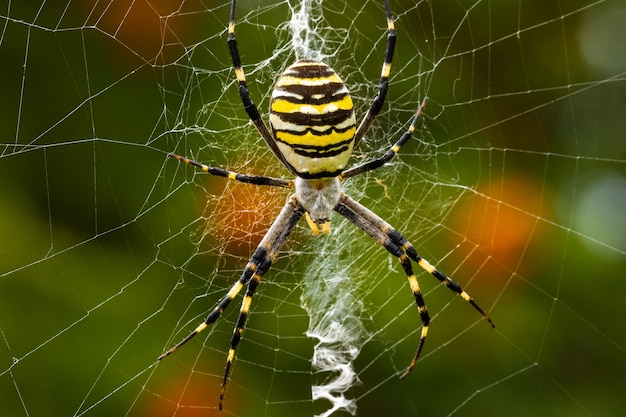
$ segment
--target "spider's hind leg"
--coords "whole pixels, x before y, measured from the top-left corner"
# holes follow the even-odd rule
[[[495,328],[495,324],[488,315],[459,284],[437,269],[418,254],[414,246],[408,241],[394,228],[370,210],[349,197],[344,196],[343,202],[359,215],[368,221],[375,227],[382,231],[398,246],[402,247],[407,256],[419,265],[423,269],[427,272],[432,275],[448,288],[459,295],[466,301],[470,303],[485,319],[491,326]]]
[[[408,256],[418,264],[423,269],[432,275],[448,288],[459,295],[466,301],[471,304],[473,308],[477,310],[493,328],[495,328],[495,324],[489,316],[459,284],[440,271],[419,255],[413,245],[405,239],[394,229],[394,230],[403,241],[398,242],[405,250]]]
[[[286,204],[262,240],[249,261],[239,279],[200,325],[184,339],[160,356],[160,360],[170,355],[211,324],[221,317],[223,312],[247,283],[247,290],[242,302],[238,319],[231,339],[220,393],[219,408],[222,409],[223,400],[230,372],[235,356],[236,351],[242,336],[254,293],[262,277],[269,269],[296,224],[304,214],[304,210],[293,197]]]
[[[405,377],[410,373],[419,357],[428,330],[429,318],[423,298],[416,278],[412,271],[409,259],[414,261],[423,269],[436,278],[447,287],[459,295],[481,314],[491,326],[495,327],[494,323],[488,315],[460,285],[441,272],[419,255],[413,245],[408,241],[394,228],[376,214],[348,196],[343,195],[336,209],[341,214],[383,246],[386,250],[399,259],[407,276],[418,307],[421,319],[424,325],[417,350],[413,360],[401,377]]]
[[[379,227],[378,221],[383,222],[379,217],[368,211],[374,217],[370,218],[366,217],[359,211],[353,209],[360,208],[368,210],[349,197],[343,195],[341,201],[335,208],[337,212],[346,218],[366,233],[387,250],[391,254],[398,258],[408,279],[411,290],[414,296],[419,315],[423,325],[418,346],[415,355],[407,369],[400,378],[404,378],[408,375],[415,365],[423,348],[428,332],[430,321],[430,317],[417,279],[413,271],[410,259],[405,252],[404,248],[391,238],[386,232],[384,228]]]

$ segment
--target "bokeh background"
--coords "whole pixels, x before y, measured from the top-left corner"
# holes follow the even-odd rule
[[[302,301],[321,273],[336,273],[352,298],[354,315],[369,332],[354,366],[361,381],[345,394],[357,400],[358,415],[481,416],[618,416],[626,405],[621,389],[626,371],[626,47],[626,3],[622,1],[391,1],[399,37],[388,101],[375,127],[356,153],[354,162],[380,154],[403,132],[423,96],[431,98],[414,139],[391,166],[345,184],[348,191],[400,229],[425,257],[466,286],[499,326],[493,332],[472,309],[422,272],[419,276],[433,320],[423,357],[409,379],[398,379],[413,354],[421,327],[405,279],[395,259],[336,217],[332,235],[314,239],[303,222],[259,289],[230,383],[223,415],[252,416],[313,415],[329,408],[325,401],[311,401],[311,387],[330,377],[310,369],[315,340],[306,337],[309,319]],[[8,416],[78,415],[216,416],[219,384],[237,308],[166,361],[157,364],[156,357],[194,328],[239,274],[288,194],[208,177],[166,157],[172,151],[215,165],[257,174],[287,176],[249,124],[241,107],[225,42],[229,8],[227,2],[170,0],[0,1],[0,414]],[[375,92],[385,45],[385,21],[381,3],[322,3],[323,19],[314,24],[315,44],[352,90],[358,114],[363,114]],[[237,5],[237,34],[253,97],[264,113],[274,78],[295,59],[286,23],[291,13],[286,3],[242,1]]]

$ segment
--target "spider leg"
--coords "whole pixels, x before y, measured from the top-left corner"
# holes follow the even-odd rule
[[[306,211],[297,203],[294,197],[287,203],[259,245],[252,258],[264,257],[257,264],[251,280],[248,285],[247,291],[242,302],[239,316],[231,340],[220,394],[219,407],[221,411],[227,382],[235,355],[236,349],[241,339],[249,311],[253,295],[259,283],[261,278],[270,267],[272,263],[277,257],[278,253],[296,224]]]
[[[388,89],[388,82],[391,69],[391,65],[396,43],[396,35],[394,23],[389,5],[388,0],[384,0],[384,4],[386,15],[388,31],[386,50],[379,83],[379,91],[362,121],[356,131],[354,139],[354,146],[356,146],[368,131],[377,116],[380,112],[385,101]]]
[[[220,395],[219,408],[221,409],[229,374],[235,355],[235,351],[241,338],[251,303],[252,297],[262,276],[269,268],[297,222],[303,215],[305,211],[294,199],[290,199],[281,211],[253,254],[238,281],[234,284],[226,295],[220,300],[215,308],[210,312],[205,321],[186,337],[172,348],[160,356],[160,360],[171,354],[219,318],[223,312],[246,284],[248,285],[240,310],[239,317],[231,339]]]
[[[267,145],[278,159],[289,169],[292,174],[297,175],[297,173],[287,164],[274,139],[272,134],[268,129],[261,116],[255,104],[251,99],[247,85],[244,71],[242,66],[235,35],[235,10],[236,0],[233,0],[231,4],[230,16],[230,20],[228,28],[228,34],[227,43],[231,57],[236,76],[239,86],[239,93],[245,110],[257,130],[264,140]]]
[[[341,179],[345,179],[369,171],[376,169],[387,163],[398,153],[401,148],[411,137],[427,103],[428,98],[424,98],[424,99],[419,107],[411,124],[408,129],[394,145],[381,157],[371,161],[353,167],[345,171],[340,175]]]
[[[260,185],[273,186],[287,188],[293,188],[293,181],[269,177],[243,174],[225,170],[220,168],[212,167],[169,152],[168,156],[185,163],[196,167],[215,176],[223,177],[235,180],[240,182]]]
[[[348,196],[342,195],[340,202],[336,209],[339,212],[382,245],[391,253],[397,256],[391,249],[400,248],[403,256],[411,259],[427,272],[432,275],[448,288],[459,295],[481,314],[490,325],[495,328],[495,324],[488,315],[460,285],[438,270],[418,254],[414,246],[409,242],[394,228],[376,214]],[[418,348],[415,356],[408,368],[400,378],[405,378],[412,370],[419,356],[427,331],[427,323],[424,323],[424,327]],[[419,291],[416,279],[414,285],[412,277],[407,273],[413,292],[420,307],[415,288]],[[402,263],[403,258],[399,257]]]
[[[407,255],[423,269],[437,279],[444,285],[452,291],[456,293],[473,306],[486,320],[491,326],[495,328],[495,324],[488,315],[458,283],[447,276],[432,265],[418,254],[414,246],[408,241],[394,228],[376,214],[350,197],[343,195],[342,202],[359,215],[371,223],[378,229],[384,232],[390,239],[404,250]]]
[[[419,343],[415,355],[408,368],[400,378],[404,378],[408,375],[415,365],[423,348],[428,331],[430,319],[420,287],[412,268],[411,262],[404,249],[391,239],[382,229],[378,228],[376,224],[352,209],[346,203],[350,198],[344,195],[335,208],[335,211],[342,215],[371,237],[391,254],[398,258],[408,279],[410,287],[415,299],[420,318],[423,324]]]

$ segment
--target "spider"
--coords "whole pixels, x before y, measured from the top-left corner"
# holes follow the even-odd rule
[[[343,192],[341,184],[346,179],[381,167],[391,160],[411,137],[427,103],[427,98],[420,105],[408,129],[383,156],[345,170],[352,152],[367,132],[382,108],[388,89],[388,83],[396,40],[394,25],[388,0],[384,0],[388,34],[378,93],[358,127],[351,98],[345,85],[336,73],[324,63],[311,60],[300,60],[287,68],[277,80],[271,96],[269,115],[271,131],[267,127],[249,94],[235,36],[235,0],[231,4],[227,43],[238,83],[240,96],[246,113],[269,148],[295,178],[290,180],[237,173],[206,165],[175,154],[168,154],[173,158],[196,167],[210,174],[256,185],[280,187],[294,190],[247,264],[240,278],[207,316],[206,320],[175,346],[160,356],[159,360],[171,354],[219,318],[232,301],[247,284],[247,289],[241,305],[238,319],[230,343],[218,404],[221,411],[229,375],[250,309],[252,298],[263,275],[268,271],[295,225],[304,216],[314,235],[327,234],[330,229],[330,218],[332,211],[339,213],[368,235],[399,260],[406,275],[423,325],[416,353],[401,378],[405,378],[414,367],[420,355],[428,332],[430,319],[418,282],[412,268],[411,260],[468,302],[494,327],[494,323],[487,314],[460,285],[441,272],[419,255],[413,245],[387,222]]]

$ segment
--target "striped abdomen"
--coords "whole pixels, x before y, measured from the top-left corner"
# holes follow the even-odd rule
[[[353,110],[353,103],[343,82],[332,69],[323,63],[307,60],[300,60],[286,69],[278,79],[272,94],[270,105],[270,122],[275,140],[285,162],[302,178],[316,178],[337,176],[343,171],[352,152],[356,127],[356,122]]]

